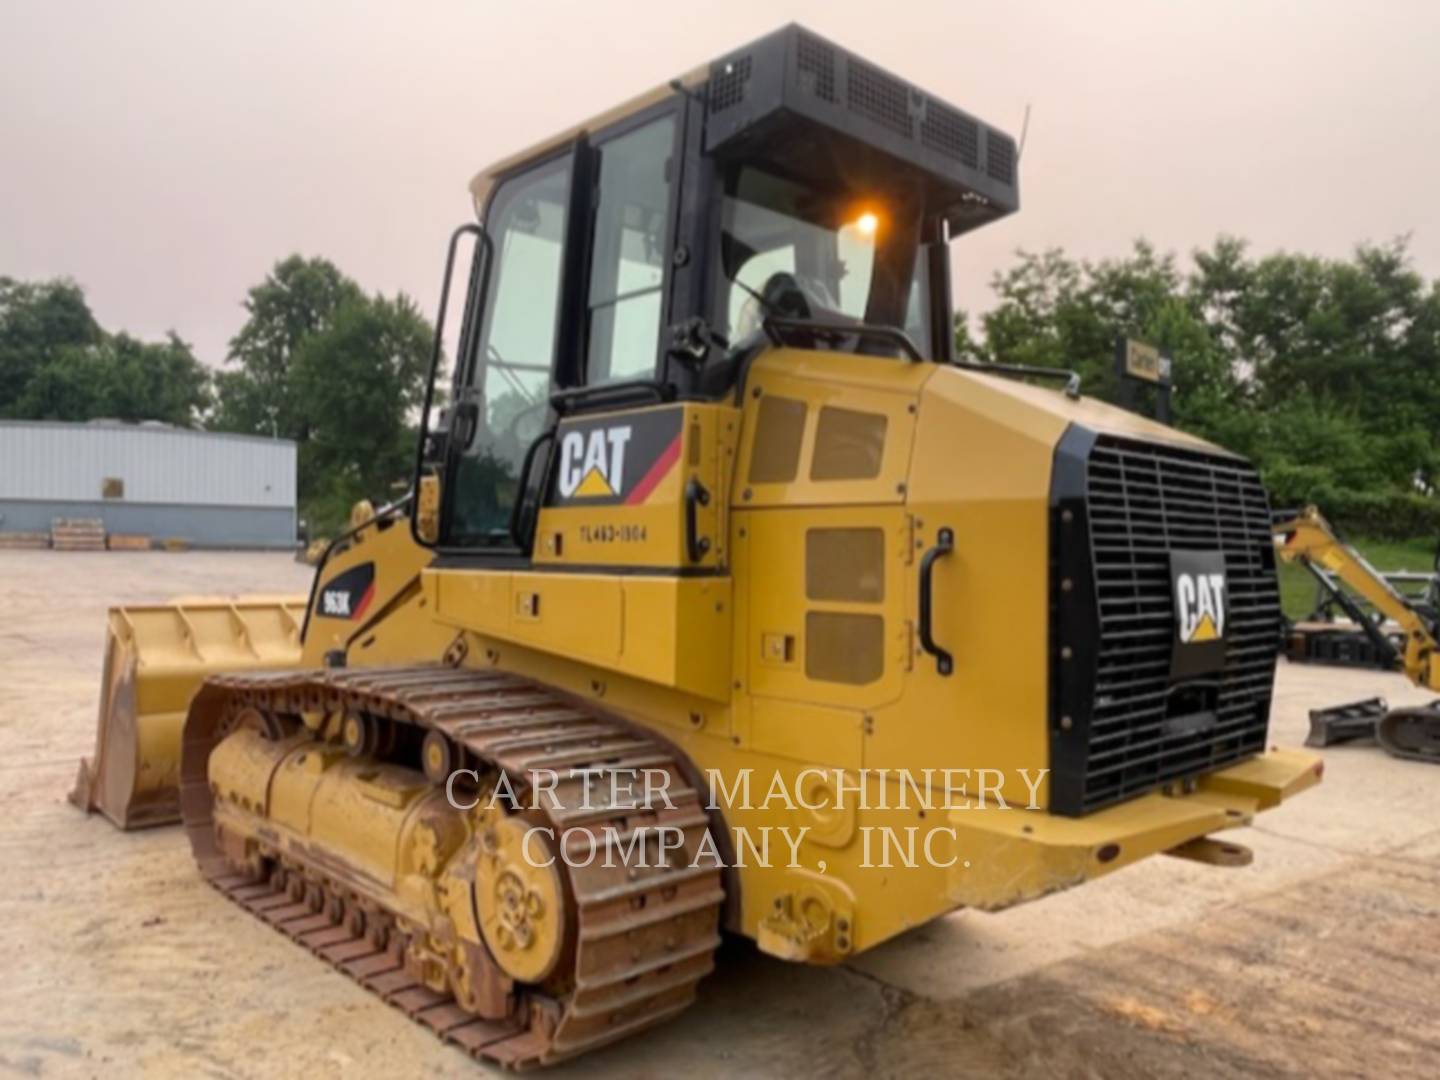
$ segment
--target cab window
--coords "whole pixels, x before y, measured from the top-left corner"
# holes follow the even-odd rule
[[[587,304],[588,328],[586,382],[590,386],[653,376],[659,353],[676,119],[670,115],[598,144],[599,178]]]
[[[571,173],[569,155],[504,182],[493,197],[485,222],[495,250],[464,400],[476,409],[475,430],[468,444],[459,450],[450,516],[448,542],[460,546],[511,547],[508,527],[519,470],[528,447],[545,426],[556,351]]]
[[[758,336],[766,313],[804,317],[835,324],[858,324],[864,319],[877,283],[880,248],[893,240],[885,204],[843,191],[826,192],[747,166],[739,171],[722,202],[716,305],[720,331],[733,345]],[[922,244],[911,273],[902,327],[924,351],[928,348],[930,301],[926,254]]]

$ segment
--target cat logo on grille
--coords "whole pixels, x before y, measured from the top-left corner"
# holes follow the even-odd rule
[[[1170,555],[1175,624],[1172,677],[1187,677],[1220,670],[1224,665],[1228,597],[1224,557],[1222,552],[1176,551]]]
[[[1187,645],[1219,640],[1223,637],[1225,580],[1223,573],[1203,574],[1180,573],[1176,578],[1176,599],[1181,641]]]

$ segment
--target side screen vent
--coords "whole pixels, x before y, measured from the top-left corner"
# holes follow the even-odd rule
[[[797,52],[801,86],[817,97],[832,104],[837,102],[835,83],[835,50],[826,43],[809,34],[801,32],[798,38]]]
[[[752,60],[749,55],[729,62],[716,74],[711,78],[709,104],[710,113],[718,113],[742,102],[751,76]]]
[[[913,120],[909,108],[909,93],[906,85],[856,57],[851,57],[848,64],[847,83],[847,103],[850,109],[874,121],[907,138],[913,137]]]
[[[978,154],[979,132],[976,122],[944,106],[932,99],[927,104],[920,131],[923,144],[931,149],[955,159],[972,168],[978,167]]]
[[[1014,165],[1014,151],[1013,144],[1008,138],[993,130],[989,130],[986,141],[987,151],[986,172],[993,179],[1008,184],[1013,183]]]

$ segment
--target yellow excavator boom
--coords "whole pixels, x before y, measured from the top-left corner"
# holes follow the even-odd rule
[[[1403,596],[1355,549],[1341,540],[1316,506],[1308,506],[1293,518],[1276,525],[1274,530],[1277,555],[1285,562],[1309,565],[1332,574],[1386,618],[1399,626],[1406,637],[1401,660],[1405,674],[1418,686],[1440,691],[1440,664],[1436,664],[1437,642],[1428,624]]]

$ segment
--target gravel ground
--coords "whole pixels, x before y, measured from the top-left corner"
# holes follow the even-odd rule
[[[761,956],[746,942],[729,942],[696,1008],[668,1027],[549,1075],[648,1076],[977,1074],[1015,1076],[1345,1075],[1431,1076],[1440,1049],[1440,767],[1392,760],[1372,746],[1327,750],[1324,785],[1233,836],[1257,852],[1253,867],[1230,871],[1156,858],[1092,885],[996,915],[960,913],[920,928],[835,970],[795,967]],[[91,750],[106,606],[189,593],[303,591],[309,573],[282,554],[100,554],[0,551],[0,998],[0,1073],[41,1076],[477,1075],[478,1067],[221,898],[200,881],[178,829],[119,834],[99,817],[84,818],[65,802],[80,755]],[[1295,745],[1304,736],[1308,708],[1380,693],[1396,704],[1428,700],[1397,675],[1281,665],[1272,741]]]

